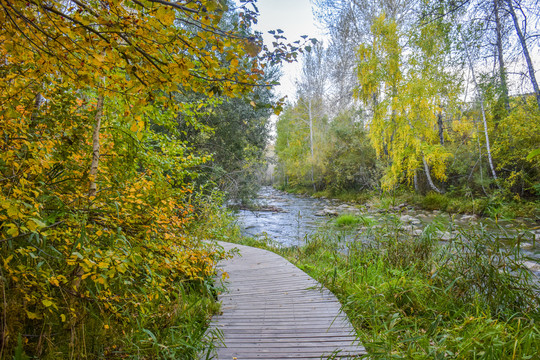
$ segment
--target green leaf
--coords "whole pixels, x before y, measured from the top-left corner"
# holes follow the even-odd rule
[[[529,155],[525,158],[528,160],[532,160],[535,157],[540,156],[540,148],[537,149],[533,150],[528,154]]]

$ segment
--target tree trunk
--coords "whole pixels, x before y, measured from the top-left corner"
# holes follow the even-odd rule
[[[94,128],[93,135],[93,145],[92,160],[90,170],[90,183],[88,195],[90,197],[96,196],[97,192],[97,186],[96,179],[98,171],[100,152],[100,143],[99,139],[101,124],[101,120],[103,113],[103,105],[104,99],[103,95],[98,95],[97,102]]]
[[[509,11],[512,17],[516,31],[522,47],[524,56],[526,60],[530,77],[531,82],[533,86],[533,90],[535,92],[537,103],[540,110],[540,90],[538,84],[536,80],[534,68],[531,60],[525,38],[523,34],[519,25],[517,17],[513,7],[512,0],[506,0],[508,5]]]
[[[484,130],[486,142],[486,149],[487,151],[489,164],[491,169],[494,180],[497,180],[497,177],[495,169],[493,163],[490,146],[490,141],[488,133],[487,123],[486,118],[484,105],[483,98],[481,101],[481,109],[483,121]]]
[[[502,93],[506,111],[509,112],[510,110],[508,90],[507,83],[505,66],[503,54],[502,37],[501,26],[499,14],[499,4],[500,0],[494,0],[494,8],[496,24],[496,33],[497,39],[496,43],[497,47],[499,68]]]
[[[312,101],[313,100],[309,99],[308,106],[309,125],[310,133],[310,142],[311,164],[311,178],[312,184],[314,191],[316,191],[316,187],[314,179],[314,153],[313,132],[313,128],[312,107]]]
[[[430,187],[435,191],[442,194],[444,192],[442,191],[436,187],[432,180],[430,172],[429,167],[426,160],[422,150],[422,159],[427,180]],[[417,187],[417,183],[416,170],[415,168],[414,178],[415,188]],[[414,128],[410,119],[408,119],[408,122],[410,127],[414,134]],[[421,141],[422,140],[417,137],[416,138]]]
[[[486,151],[487,149],[488,160],[490,167],[494,180],[497,180],[497,175],[493,163],[490,146],[490,141],[488,131],[486,118],[484,104],[484,97],[482,89],[478,85],[476,78],[474,69],[471,57],[469,53],[467,45],[464,41],[464,47],[468,61],[473,80],[473,82],[478,90],[480,95],[481,110],[484,128],[484,132],[486,141]],[[462,35],[463,41],[464,39]]]
[[[38,117],[39,112],[43,99],[42,95],[39,93],[37,93],[34,103],[31,117],[31,121],[32,125],[36,125],[37,115]]]
[[[430,170],[424,155],[422,155],[422,157],[424,168],[426,175],[427,180],[429,185],[432,189],[438,193],[442,194],[442,191],[436,187],[432,180],[430,173]]]
[[[442,114],[440,111],[437,116],[438,129],[439,135],[440,144],[443,145],[444,145],[444,130],[443,123]]]

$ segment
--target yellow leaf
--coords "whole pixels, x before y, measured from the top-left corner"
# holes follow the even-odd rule
[[[43,300],[42,301],[43,305],[47,307],[50,307],[55,304],[51,301],[47,299]]]
[[[17,236],[19,235],[19,231],[16,225],[14,224],[7,224],[8,230],[5,232],[9,235],[13,237]]]
[[[61,319],[62,322],[66,322],[66,316],[63,314],[60,315]]]
[[[42,317],[42,315],[28,311],[27,309],[26,311],[27,317],[30,319],[41,319]]]
[[[10,206],[7,210],[7,212],[8,216],[14,218],[18,217],[19,213],[19,212],[18,208],[14,206]]]
[[[173,24],[175,19],[175,15],[174,10],[166,8],[167,7],[160,7],[157,12],[156,17],[164,24],[168,26]]]

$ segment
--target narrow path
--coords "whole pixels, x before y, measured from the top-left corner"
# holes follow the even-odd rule
[[[219,242],[227,250],[237,247],[240,252],[231,259],[222,262],[220,268],[228,273],[228,292],[220,295],[222,314],[214,318],[211,325],[212,330],[218,329],[222,336],[216,342],[217,347],[214,359],[222,360],[277,359],[351,359],[358,355],[365,354],[365,350],[356,340],[353,329],[345,315],[340,312],[340,304],[332,293],[326,289],[320,289],[320,284],[282,257],[269,251],[246,246]]]

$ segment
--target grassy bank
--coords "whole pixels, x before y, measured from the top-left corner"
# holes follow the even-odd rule
[[[436,223],[426,228],[421,236],[412,236],[401,231],[399,221],[391,216],[377,224],[349,222],[340,226],[356,233],[356,226],[368,227],[357,240],[345,243],[341,240],[344,234],[337,226],[324,229],[307,239],[304,247],[284,249],[276,246],[267,241],[243,240],[246,244],[269,248],[280,253],[327,287],[339,298],[369,353],[371,359],[538,359],[540,352],[540,320],[538,287],[533,285],[531,275],[521,264],[522,260],[517,249],[523,237],[516,237],[508,247],[501,248],[499,239],[478,229],[462,233],[450,242],[440,243],[437,235],[444,225]]]
[[[405,189],[399,189],[393,192],[357,191],[344,191],[335,193],[328,190],[316,192],[310,187],[298,187],[294,188],[279,188],[285,191],[296,194],[304,194],[319,197],[333,198],[343,201],[369,205],[376,208],[386,209],[404,203],[425,210],[438,210],[450,213],[469,213],[494,218],[510,218],[522,217],[534,219],[540,219],[540,199],[521,199],[517,197],[506,197],[498,193],[491,196],[475,197],[470,194],[465,194],[458,192],[448,192],[442,195],[431,191],[425,195],[418,194]]]

